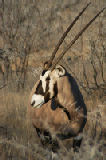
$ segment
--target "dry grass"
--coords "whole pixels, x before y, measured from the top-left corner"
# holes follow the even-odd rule
[[[27,45],[29,44],[29,39],[33,40],[33,36],[35,35],[30,56],[28,60],[30,69],[35,68],[35,77],[30,74],[27,75],[25,81],[25,86],[24,90],[20,90],[20,92],[16,92],[17,88],[18,80],[20,83],[20,72],[16,78],[16,73],[12,75],[14,77],[9,77],[9,83],[6,87],[1,89],[0,98],[0,145],[0,160],[40,160],[44,159],[46,160],[49,153],[42,145],[36,131],[33,127],[30,119],[29,119],[27,110],[29,94],[33,86],[39,77],[41,71],[39,68],[43,66],[39,61],[43,62],[45,55],[50,56],[57,42],[70,23],[78,14],[84,6],[88,1],[79,0],[80,3],[76,4],[70,4],[69,0],[65,1],[56,1],[54,0],[53,3],[45,1],[42,4],[38,3],[33,8],[33,4],[27,5],[29,3],[20,5],[21,7],[19,16],[15,15],[17,8],[13,8],[14,13],[7,7],[5,10],[4,22],[6,27],[1,29],[7,29],[8,33],[13,34],[15,28],[11,25],[14,24],[19,25],[18,29],[15,36],[19,38],[14,40],[14,36],[12,37],[2,32],[5,38],[5,40],[1,42],[0,47],[4,49],[4,55],[8,55],[10,60],[16,60],[17,63],[18,60],[15,55],[14,49],[17,49],[16,54],[20,56],[23,52],[23,43]],[[106,90],[106,84],[105,82],[104,90],[100,88],[91,91],[88,96],[82,89],[88,112],[88,120],[84,130],[84,137],[79,153],[74,154],[73,150],[68,149],[59,141],[61,147],[58,152],[59,156],[58,160],[62,160],[64,156],[66,160],[70,160],[75,158],[77,160],[106,160]],[[99,61],[103,62],[104,78],[106,79],[106,37],[106,9],[101,15],[84,34],[76,43],[72,49],[68,51],[64,58],[71,70],[69,69],[72,75],[74,72],[80,82],[85,85],[84,72],[83,63],[89,81],[89,85],[95,87],[94,76],[94,71],[91,64],[91,45],[92,41],[95,42],[95,53],[101,57],[98,60],[95,54],[93,56],[97,68],[95,69],[98,71],[98,75],[97,79],[100,85],[103,81],[100,74],[101,73],[100,68]],[[89,21],[99,10],[104,7],[106,3],[105,0],[99,1],[92,0],[92,4],[84,14],[83,16],[69,34],[64,42],[57,55],[61,52],[75,35],[76,31],[83,27],[85,23]],[[30,20],[30,11],[32,14],[32,8],[35,13],[27,27],[27,20]],[[31,28],[27,39],[27,35],[22,32],[20,32],[26,30]],[[24,38],[23,41],[20,38],[21,33],[23,33]],[[25,21],[20,22],[20,25],[16,21],[21,19]],[[12,69],[13,71],[17,68],[14,68],[14,64],[12,61]],[[67,56],[71,57],[70,61],[67,60]],[[10,7],[9,1],[5,1]],[[0,82],[0,87],[2,86],[2,82]],[[32,37],[29,34],[31,31]],[[20,66],[20,63],[16,65]],[[74,0],[73,2],[78,2]],[[12,59],[15,57],[17,59]],[[103,61],[101,60],[103,57]]]
[[[21,160],[26,159],[24,160],[46,159],[49,152],[48,151],[44,149],[36,132],[32,125],[31,121],[28,117],[27,108],[28,100],[30,89],[30,82],[29,85],[27,89],[27,92],[19,92],[19,93],[11,91],[10,92],[10,88],[6,88],[2,89],[1,99],[2,99],[0,108],[1,112],[1,117],[0,132],[1,138],[0,136],[1,146],[1,156],[2,160],[7,159],[17,160]],[[78,160],[79,158],[84,159],[90,160],[91,159],[105,160],[106,152],[106,102],[105,100],[106,96],[105,94],[102,98],[97,94],[98,90],[97,93],[95,90],[95,94],[93,91],[92,95],[85,97],[85,101],[87,105],[88,111],[88,121],[85,128],[84,133],[84,138],[79,153],[74,154],[73,150],[68,149],[63,145],[62,145],[60,141],[61,147],[59,151],[59,159],[61,159],[65,156],[69,159],[74,157]],[[12,91],[14,89],[12,88],[11,88]]]
[[[21,157],[25,158],[26,157],[29,159],[28,157],[34,157],[38,155],[40,157],[39,153],[40,152],[41,152],[41,148],[40,150],[39,149],[40,142],[37,136],[35,129],[34,129],[30,120],[28,117],[27,111],[28,97],[28,93],[15,93],[7,92],[8,89],[2,92],[5,92],[5,94],[2,94],[2,105],[0,106],[1,112],[1,116],[2,122],[0,126],[1,136],[1,141],[3,148],[2,147],[2,152],[6,152],[4,153],[9,156],[6,157],[12,157],[10,156],[17,157]],[[32,151],[36,150],[36,154]],[[38,153],[37,149],[39,151]],[[32,147],[30,146],[33,145]],[[34,142],[36,143],[33,143]]]

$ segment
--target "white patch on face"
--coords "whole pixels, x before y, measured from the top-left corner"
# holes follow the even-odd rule
[[[83,137],[83,133],[79,133],[75,138],[74,136],[74,140],[81,140]]]
[[[51,76],[49,84],[49,88],[48,92],[50,93],[50,100],[54,95],[53,89],[54,85],[54,82],[52,76]]]
[[[33,94],[35,95],[32,96],[31,103],[32,107],[37,108],[41,108],[41,107],[44,103],[44,96],[40,95]]]
[[[58,77],[59,77],[59,73],[58,69],[55,69],[55,76]]]
[[[49,70],[46,72],[45,73],[42,77],[40,74],[40,79],[42,82],[43,93],[44,92],[46,91],[46,79],[51,71]]]

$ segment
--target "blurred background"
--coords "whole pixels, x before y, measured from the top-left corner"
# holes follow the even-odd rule
[[[0,0],[0,92],[0,97],[1,101],[0,108],[0,114],[1,118],[0,122],[0,131],[1,151],[0,155],[3,160],[20,160],[45,159],[46,152],[38,138],[35,130],[32,125],[27,112],[28,101],[31,90],[34,85],[39,78],[39,76],[42,71],[44,62],[49,59],[56,45],[63,34],[68,27],[75,18],[90,1],[88,0],[44,0],[46,1],[41,0],[37,1],[33,0]],[[105,160],[106,156],[106,8],[76,42],[67,52],[61,61],[61,63],[76,80],[83,95],[88,111],[88,120],[84,132],[84,139],[79,153],[75,155],[76,160],[78,159],[95,160]],[[106,0],[91,0],[91,4],[76,23],[72,29],[68,34],[56,55],[56,58],[62,52],[81,29],[101,10],[106,6]],[[64,146],[59,152],[61,158],[66,152],[66,157],[69,158],[75,154],[70,150],[69,152]]]

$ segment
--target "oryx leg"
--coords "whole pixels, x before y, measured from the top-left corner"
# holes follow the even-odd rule
[[[79,152],[79,150],[83,137],[83,133],[82,132],[80,133],[75,137],[74,136],[73,143],[74,152]]]

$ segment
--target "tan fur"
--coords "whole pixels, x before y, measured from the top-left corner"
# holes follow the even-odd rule
[[[51,134],[52,140],[58,136],[59,139],[63,140],[63,144],[67,144],[67,148],[69,148],[73,147],[74,151],[78,151],[83,137],[83,129],[86,123],[87,117],[87,110],[83,100],[83,97],[75,80],[63,67],[63,72],[60,68],[56,68],[56,71],[55,69],[51,72],[49,74],[50,78],[49,87],[47,91],[46,89],[45,95],[49,93],[51,87],[52,88],[50,94],[51,92],[54,96],[51,101],[49,95],[48,99],[49,101],[41,106],[41,108],[34,108],[34,106],[31,106],[31,99],[36,90],[37,87],[39,83],[39,81],[37,82],[31,92],[29,102],[28,111],[30,116],[32,120],[32,122],[36,129],[38,128],[37,132],[41,139],[42,142],[42,136],[44,136],[45,138],[45,132],[43,132],[44,134],[42,134],[42,131],[47,131]],[[61,70],[64,75],[60,74]],[[39,134],[39,130],[40,128],[41,132]],[[49,143],[49,142],[50,141],[46,142]]]
[[[37,128],[49,130],[47,129],[50,129],[50,131],[55,132],[53,131],[58,132],[62,125],[66,125],[64,124],[68,123],[68,118],[66,114],[67,113],[64,113],[62,109],[57,107],[56,104],[52,104],[52,108],[51,106],[51,102],[54,103],[52,100],[49,100],[49,102],[45,104],[40,108],[33,108],[31,105],[31,98],[35,91],[36,91],[36,87],[39,82],[40,81],[38,81],[33,88],[31,92],[30,97],[28,108],[28,112],[32,120],[33,125]]]
[[[67,73],[66,74],[65,76],[60,77],[56,77],[55,74],[55,69],[52,73],[52,75],[54,79],[55,82],[57,82],[58,93],[56,99],[60,101],[58,102],[63,106],[64,106],[65,109],[66,107],[70,115],[71,119],[70,123],[69,123],[67,128],[72,129],[73,129],[73,130],[76,136],[79,132],[82,132],[83,130],[84,124],[85,126],[87,113],[86,107],[84,103],[82,95],[75,80],[74,79],[74,78]]]
[[[73,77],[71,77],[71,86],[70,83],[68,76],[58,77],[56,77],[55,72],[54,70],[51,74],[53,75],[54,81],[54,82],[56,81],[57,82],[58,94],[56,98],[60,100],[59,103],[63,105],[68,111],[70,115],[71,119],[70,122],[67,115],[63,110],[62,108],[57,107],[54,101],[49,100],[49,102],[45,104],[40,108],[34,108],[30,105],[32,96],[36,90],[37,84],[38,86],[39,81],[37,82],[32,90],[30,97],[29,104],[29,108],[28,106],[30,117],[31,115],[32,122],[35,127],[38,128],[46,130],[50,130],[51,132],[60,133],[64,134],[73,130],[75,136],[77,136],[78,133],[83,131],[83,128],[85,124],[86,122],[86,117],[83,116],[86,116],[86,109],[83,99],[75,81]],[[74,87],[74,89],[73,89],[75,93],[73,94],[72,90],[71,92],[73,85]],[[78,95],[78,97],[76,97],[75,99],[74,94]],[[50,107],[53,106],[54,108]],[[77,109],[78,107],[78,111]],[[84,122],[84,125],[83,124]]]

